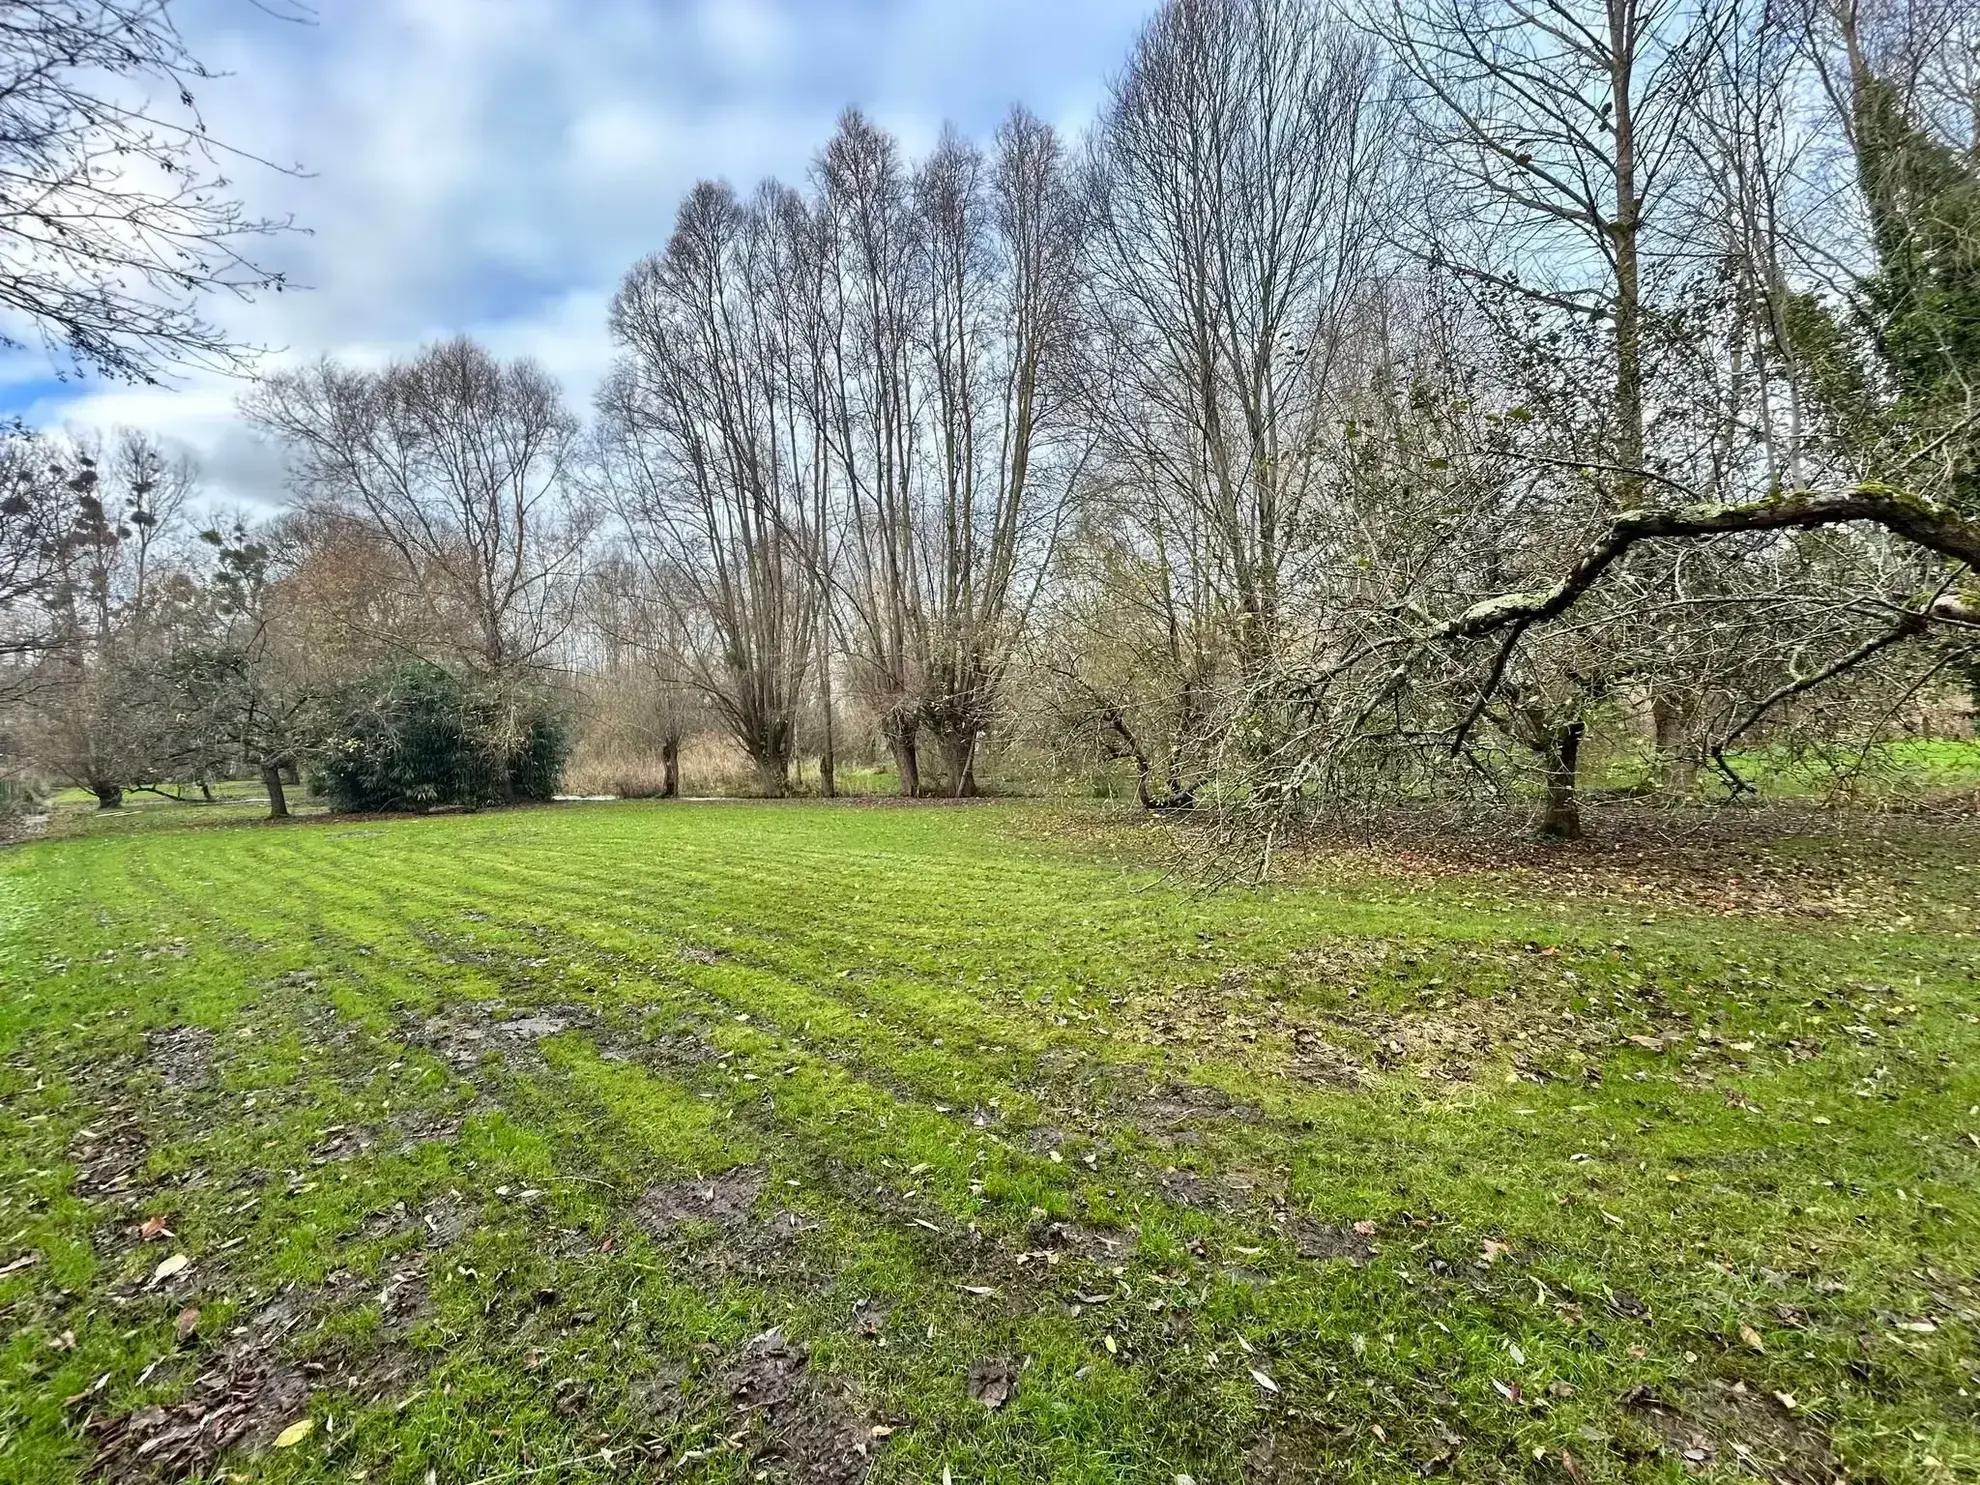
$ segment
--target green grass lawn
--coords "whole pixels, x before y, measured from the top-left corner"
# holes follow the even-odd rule
[[[1787,799],[1821,798],[1838,795],[1872,803],[1980,793],[1980,740],[1911,739],[1892,740],[1869,749],[1841,748],[1794,753],[1778,748],[1734,756],[1734,765],[1764,796]]]
[[[1209,895],[1159,873],[1156,832],[1027,805],[605,804],[426,819],[128,831],[27,844],[0,860],[0,1480],[175,1477],[489,1485],[520,1480],[1212,1481],[1759,1478],[1948,1481],[1980,1477],[1975,1272],[1980,1256],[1979,828],[1867,819],[1822,842],[1699,846],[1679,862],[1590,849],[1484,876],[1419,859],[1304,862],[1297,884]]]

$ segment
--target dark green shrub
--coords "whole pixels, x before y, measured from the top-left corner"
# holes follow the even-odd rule
[[[415,661],[372,674],[349,689],[338,705],[312,781],[335,810],[349,812],[422,811],[442,806],[473,807],[551,797],[561,773],[565,750],[564,730],[549,710],[535,703],[519,705],[479,691],[444,667]]]
[[[556,792],[569,749],[569,737],[561,719],[546,710],[528,715],[518,744],[511,754],[509,764],[509,785],[511,797],[518,800],[549,800]]]

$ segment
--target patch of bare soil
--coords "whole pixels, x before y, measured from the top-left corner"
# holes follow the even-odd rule
[[[1111,1110],[1135,1125],[1138,1129],[1168,1144],[1192,1144],[1200,1142],[1204,1128],[1220,1122],[1255,1124],[1266,1118],[1260,1109],[1212,1087],[1181,1082],[1155,1085],[1144,1095],[1121,1093],[1110,1100]]]
[[[739,1362],[725,1375],[724,1386],[738,1426],[729,1433],[754,1467],[818,1485],[858,1485],[866,1479],[881,1441],[843,1386],[810,1370],[808,1348],[789,1341],[775,1328],[749,1341]]]
[[[428,1018],[410,1039],[444,1057],[458,1071],[472,1071],[490,1054],[505,1064],[515,1064],[527,1060],[536,1041],[591,1023],[591,1017],[581,1006],[551,1006],[523,1016],[499,1016],[491,1009],[468,1006]]]
[[[395,1266],[386,1276],[376,1298],[387,1333],[400,1334],[431,1311],[425,1254],[414,1254],[406,1261]]]
[[[269,1444],[282,1429],[303,1415],[311,1388],[301,1372],[285,1366],[249,1363],[204,1371],[181,1400],[168,1405],[153,1405],[119,1416],[89,1415],[81,1429],[98,1447],[89,1472],[95,1477],[123,1480],[144,1475],[171,1480],[206,1475],[221,1453],[237,1445],[252,1448]]]
[[[1598,1013],[1573,1009],[1570,986],[1551,947],[1507,944],[1478,949],[1473,955],[1477,983],[1494,988],[1483,994],[1433,982],[1410,1003],[1381,1005],[1370,991],[1384,961],[1323,951],[1289,961],[1285,989],[1229,975],[1217,984],[1178,987],[1169,992],[1154,1015],[1163,1039],[1283,1072],[1288,1077],[1338,1088],[1363,1088],[1397,1072],[1444,1084],[1470,1081],[1484,1068],[1509,1060],[1515,1070],[1541,1079],[1586,1073],[1626,1043],[1663,1051],[1690,1040],[1693,1028],[1646,985],[1631,1003]],[[1256,1123],[1265,1115],[1245,1104],[1218,1106],[1211,1090],[1189,1088],[1190,1103],[1160,1090],[1146,1098],[1115,1101],[1141,1128],[1175,1143],[1193,1143],[1192,1133],[1218,1117]],[[1324,1004],[1302,989],[1325,987]]]
[[[1611,1022],[1577,1017],[1572,1010],[1541,1005],[1519,996],[1455,996],[1422,1010],[1394,1014],[1366,1011],[1338,1022],[1350,1034],[1367,1039],[1371,1062],[1383,1072],[1405,1071],[1425,1079],[1447,1082],[1466,1082],[1476,1075],[1481,1064],[1507,1055],[1517,1070],[1526,1071],[1564,1051],[1576,1051],[1588,1058],[1610,1054],[1623,1039]]]
[[[288,1285],[267,1296],[215,1342],[204,1369],[179,1400],[118,1415],[88,1415],[81,1430],[97,1444],[91,1475],[110,1479],[210,1477],[219,1456],[231,1449],[255,1450],[268,1446],[282,1430],[305,1416],[311,1391],[329,1387],[371,1403],[396,1393],[425,1369],[421,1358],[392,1346],[364,1347],[323,1360],[297,1358],[299,1339],[321,1319],[326,1293]],[[380,1299],[392,1334],[400,1329],[402,1273],[394,1275]],[[202,1346],[199,1308],[190,1305],[179,1316],[180,1345]],[[424,1298],[424,1255],[418,1255],[415,1286],[421,1303]]]
[[[972,1363],[966,1377],[966,1391],[969,1396],[993,1411],[1004,1407],[1017,1388],[1020,1370],[1016,1363],[1006,1357],[986,1357]]]
[[[603,1060],[635,1064],[659,1071],[673,1071],[696,1068],[720,1061],[726,1054],[692,1031],[676,1031],[641,1040],[598,1038],[599,1054]]]
[[[636,1215],[641,1227],[657,1237],[670,1237],[684,1220],[708,1221],[723,1227],[742,1226],[754,1222],[754,1209],[767,1181],[767,1173],[759,1167],[745,1166],[711,1177],[662,1183],[649,1187],[639,1201]]]
[[[377,1143],[377,1137],[372,1131],[359,1127],[337,1125],[326,1127],[318,1132],[316,1143],[311,1148],[309,1155],[311,1165],[319,1167],[339,1161],[354,1158],[367,1152]]]
[[[795,1278],[802,1275],[794,1255],[800,1235],[811,1226],[795,1213],[781,1210],[758,1215],[757,1208],[767,1183],[767,1173],[759,1167],[744,1166],[713,1176],[655,1184],[644,1192],[635,1207],[634,1219],[640,1228],[663,1243],[689,1245],[697,1265],[724,1273],[748,1273],[760,1276],[772,1270]],[[717,1230],[718,1240],[704,1244],[692,1243],[694,1225],[709,1224]]]
[[[1027,1248],[1017,1256],[1019,1264],[1039,1260],[1051,1266],[1069,1260],[1079,1260],[1102,1266],[1124,1264],[1136,1250],[1138,1235],[1134,1229],[1106,1230],[1071,1221],[1040,1221],[1032,1224],[1026,1235]]]
[[[399,1153],[405,1153],[425,1144],[450,1144],[458,1139],[464,1121],[462,1116],[412,1109],[394,1113],[389,1126],[400,1136]]]
[[[1650,1427],[1665,1449],[1682,1461],[1687,1473],[1710,1473],[1733,1469],[1783,1485],[1827,1485],[1844,1480],[1843,1470],[1825,1438],[1812,1425],[1774,1399],[1747,1389],[1743,1383],[1714,1382],[1687,1394],[1680,1404],[1668,1403],[1641,1387],[1623,1399]]]
[[[113,1107],[100,1110],[96,1118],[77,1132],[71,1145],[70,1158],[76,1172],[71,1188],[77,1197],[127,1208],[141,1195],[139,1176],[150,1152],[146,1135],[125,1109]]]
[[[151,1031],[147,1036],[148,1060],[167,1088],[184,1091],[200,1090],[209,1086],[213,1076],[213,1033],[204,1027],[177,1027]]]
[[[1323,1223],[1303,1216],[1289,1220],[1286,1233],[1300,1259],[1315,1262],[1344,1261],[1358,1267],[1368,1262],[1375,1254],[1374,1227],[1372,1223]]]
[[[417,1352],[388,1345],[359,1350],[336,1358],[320,1375],[319,1380],[325,1388],[333,1388],[367,1404],[404,1396],[412,1384],[426,1374],[428,1358]]]
[[[425,1234],[426,1245],[430,1248],[447,1247],[461,1240],[472,1225],[472,1215],[457,1194],[449,1192],[428,1199],[419,1216],[419,1224]]]
[[[1285,1182],[1279,1177],[1268,1173],[1243,1169],[1224,1170],[1213,1177],[1186,1167],[1171,1166],[1149,1172],[1144,1179],[1153,1193],[1175,1204],[1203,1212],[1227,1215],[1254,1213],[1281,1205]]]
[[[861,1298],[854,1303],[851,1324],[854,1333],[866,1339],[879,1339],[884,1336],[887,1324],[892,1312],[890,1306],[884,1301],[871,1298]]]
[[[274,1293],[228,1333],[228,1355],[233,1364],[244,1366],[260,1361],[284,1346],[289,1339],[312,1315],[312,1297],[292,1284]]]

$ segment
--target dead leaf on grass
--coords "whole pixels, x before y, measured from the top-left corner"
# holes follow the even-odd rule
[[[1008,1358],[983,1358],[972,1365],[967,1376],[967,1392],[970,1397],[992,1410],[1002,1408],[1014,1393],[1018,1376],[1017,1369]]]

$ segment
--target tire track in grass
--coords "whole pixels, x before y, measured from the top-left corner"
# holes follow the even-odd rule
[[[485,895],[477,891],[471,891],[466,895],[475,900],[485,900]],[[566,991],[568,987],[560,983],[557,988],[561,992]],[[732,997],[726,1003],[732,1006],[738,1002]],[[1009,1098],[1005,1101],[1016,1102],[1017,1100]],[[532,942],[530,947],[539,947]],[[1119,1176],[1116,1172],[1115,1179],[1120,1180]],[[1135,1184],[1146,1184],[1138,1182]]]
[[[729,938],[724,956],[752,963],[784,984],[803,987],[811,993],[807,1005],[780,1018],[789,1021],[835,1021],[839,1035],[893,1038],[901,1061],[912,1051],[931,1053],[936,1043],[961,1043],[937,1061],[948,1063],[951,1079],[969,1070],[971,1049],[993,1047],[992,1038],[1034,1059],[1030,1074],[1037,1082],[1049,1081],[1051,1071],[1035,1064],[1038,1057],[1072,1050],[1110,1075],[1150,1079],[1185,1076],[1187,1071],[1166,1065],[1171,1054],[1156,1046],[1101,1032],[1056,1036],[1040,1033],[1041,1016],[994,1010],[947,987],[931,986],[927,981],[864,975],[849,979],[830,976],[829,966],[799,965],[761,952],[776,947],[776,940]],[[555,934],[564,947],[617,956],[616,964],[640,970],[656,983],[707,982],[715,977],[711,972],[640,956],[652,937],[676,942],[672,919],[629,914],[626,920],[609,928],[593,923],[581,930],[559,924]],[[545,872],[535,878],[533,901],[552,901],[559,889],[558,875]],[[850,1004],[898,1021],[849,1023],[859,1012],[842,1009]],[[1117,1046],[1146,1055],[1147,1062],[1129,1062],[1106,1054]],[[955,1088],[930,1085],[927,1093],[936,1098],[968,1096]],[[770,1003],[760,996],[748,1003],[757,1014],[770,1014]],[[637,930],[640,920],[655,924],[650,933]],[[584,890],[563,889],[582,901]],[[822,984],[810,983],[813,975],[824,976]]]
[[[798,1261],[771,1293],[804,1314],[800,1334],[821,1348],[836,1335],[839,1341],[826,1352],[854,1365],[908,1422],[906,1446],[920,1433],[939,1434],[950,1460],[978,1434],[1001,1434],[997,1452],[1053,1453],[1051,1420],[1035,1421],[1031,1439],[996,1427],[982,1411],[961,1397],[960,1381],[972,1361],[989,1351],[1028,1354],[1054,1376],[1048,1385],[1063,1396],[1057,1407],[1103,1405],[1114,1411],[1117,1438],[1164,1435],[1157,1390],[1114,1369],[1095,1380],[1093,1356],[1106,1354],[1072,1317],[1038,1305],[1011,1307],[966,1294],[939,1240],[901,1223],[900,1212],[879,1213],[857,1193],[819,1183],[816,1153],[793,1125],[755,1110],[728,1110],[743,1117],[715,1122],[677,1105],[679,1093],[640,1069],[603,1062],[575,1036],[554,1060],[657,1151],[675,1152],[680,1118],[687,1117],[701,1135],[699,1158],[759,1164],[768,1170],[767,1193],[823,1226],[831,1286],[818,1293],[816,1271]],[[883,1302],[893,1347],[877,1349],[848,1337],[853,1299]],[[1123,1449],[1124,1461],[1146,1468],[1155,1461],[1139,1450]],[[706,1144],[717,1124],[727,1132],[719,1144]],[[941,1427],[931,1430],[930,1409],[938,1410]],[[929,1376],[947,1381],[931,1394]]]
[[[869,1042],[897,1038],[896,1055],[886,1062],[870,1054],[853,1060],[838,1050],[835,1060],[872,1080],[874,1069],[884,1067],[887,1075],[880,1080],[899,1094],[903,1071],[919,1060],[925,1063],[934,1055],[904,1034],[866,1022],[855,1023],[856,1013],[846,1011],[837,993],[812,991],[809,1003],[793,1007],[792,1000],[805,992],[792,981],[754,975],[755,994],[745,994],[753,981],[740,967],[670,969],[668,977],[673,991],[689,983],[700,992],[702,1024],[711,1024],[708,996],[715,995],[722,1020],[744,1007],[759,1023],[784,1026],[799,1042],[818,1034],[818,1021],[838,1017],[847,1043],[856,1037]],[[927,1102],[939,1104],[944,1098],[967,1101],[968,1091],[957,1086],[969,1064],[959,1052],[943,1051],[938,1064],[943,1070],[940,1081],[925,1080],[916,1092]],[[978,1076],[976,1090],[977,1099],[1008,1105],[1022,1112],[1026,1103],[1037,1105],[1036,1093],[1021,1091],[1012,1083],[984,1084]],[[560,1000],[568,999],[574,988],[586,988],[582,977],[574,984],[560,963],[558,977],[550,989]],[[531,965],[543,958],[542,949],[558,947],[555,942],[529,935],[520,942],[531,951]],[[790,1023],[809,1021],[811,1030],[803,1036],[789,1031]],[[683,998],[675,993],[665,1002],[679,1015]],[[630,1001],[637,1008],[652,1002],[649,997]],[[1153,1076],[1145,1070],[1136,1069],[1138,1076]],[[482,893],[475,900],[489,900]]]

